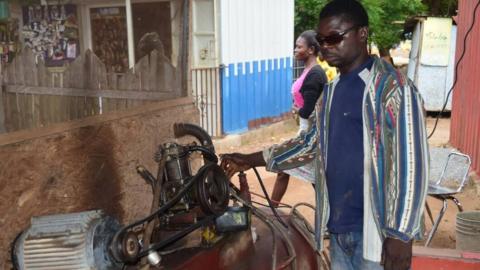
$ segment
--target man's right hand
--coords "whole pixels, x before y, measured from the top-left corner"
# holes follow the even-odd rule
[[[233,153],[229,154],[224,154],[220,155],[221,161],[221,165],[220,165],[226,173],[228,178],[230,178],[236,173],[241,171],[245,171],[253,167],[249,164],[249,162],[247,157],[248,156],[243,154],[237,153]]]
[[[291,110],[294,115],[298,115],[299,108],[295,105],[293,103],[292,108]]]
[[[387,237],[383,242],[382,253],[382,259],[381,263],[384,267],[385,270],[403,270],[410,269],[412,260],[412,251],[413,239],[408,242],[404,242],[401,240]]]
[[[224,154],[220,155],[221,162],[221,166],[226,173],[228,178],[230,178],[236,173],[241,171],[245,171],[257,166],[265,166],[265,162],[261,152],[257,152],[250,154],[244,154],[238,153]]]

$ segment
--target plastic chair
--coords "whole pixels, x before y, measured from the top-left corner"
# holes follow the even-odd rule
[[[456,205],[458,207],[458,211],[463,212],[463,208],[461,204],[458,199],[453,196],[460,192],[461,192],[466,182],[469,170],[471,164],[471,160],[469,156],[464,154],[452,151],[448,156],[447,160],[440,176],[438,180],[434,183],[430,182],[428,188],[428,195],[439,200],[443,201],[443,205],[435,221],[434,221],[432,216],[431,209],[426,201],[426,209],[432,223],[432,228],[428,236],[427,240],[425,244],[426,248],[430,244],[438,228],[440,222],[443,216],[447,209],[448,204],[448,200],[452,200]],[[453,179],[458,184],[454,187],[448,185],[448,180],[446,177],[447,168],[449,163],[454,156],[458,156],[464,162],[456,166],[464,166],[464,171],[460,170],[461,174],[461,180]]]

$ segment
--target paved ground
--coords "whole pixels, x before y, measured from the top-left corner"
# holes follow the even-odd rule
[[[248,153],[261,150],[270,145],[285,140],[294,136],[296,131],[296,127],[293,121],[286,121],[239,136],[229,136],[215,141],[217,152],[222,153],[235,152]],[[450,152],[448,141],[450,124],[450,119],[444,118],[439,121],[437,129],[429,142],[432,152],[431,160],[433,160],[433,171],[432,179],[436,179],[445,160],[446,155]],[[455,248],[455,218],[457,211],[453,203],[449,203],[448,208],[444,218],[430,247]],[[305,202],[314,204],[314,194],[312,186],[308,183],[295,179],[291,179],[287,192],[282,202],[292,205],[299,202]],[[458,197],[464,206],[465,210],[480,210],[480,201],[477,189],[475,185],[469,184],[465,189]],[[271,192],[275,179],[275,174],[267,172],[262,168],[258,170],[266,185],[268,192]],[[261,194],[261,189],[252,170],[246,173],[249,181],[251,191]],[[441,202],[433,198],[429,198],[428,201],[432,209],[435,218],[441,206]],[[303,214],[311,221],[313,221],[313,212],[308,209],[303,209]],[[433,117],[427,120],[428,130],[432,129],[434,122]],[[427,219],[426,224],[427,231],[431,229],[431,223]],[[253,198],[263,203],[266,203],[262,198],[254,196]],[[419,241],[418,245],[424,244]],[[233,179],[234,183],[238,180]]]

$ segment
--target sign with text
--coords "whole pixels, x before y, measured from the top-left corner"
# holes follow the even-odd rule
[[[452,22],[451,18],[428,18],[424,23],[424,27],[423,31],[421,57],[420,61],[422,65],[437,66],[448,66],[450,51],[451,34]]]

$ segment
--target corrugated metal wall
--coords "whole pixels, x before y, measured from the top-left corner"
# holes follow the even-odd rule
[[[472,163],[473,169],[480,173],[480,64],[479,66],[480,59],[480,8],[477,8],[475,16],[475,24],[467,40],[466,49],[466,53],[459,67],[458,74],[458,80],[453,93],[453,99],[451,121],[451,135],[450,140],[453,146],[472,157]],[[480,0],[459,0],[457,47],[456,56],[457,63],[463,51],[464,42],[464,38],[473,21],[474,11],[475,7]]]
[[[222,73],[222,124],[224,133],[235,133],[247,130],[249,125],[256,120],[263,118],[279,116],[289,111],[291,107],[290,89],[292,81],[292,66],[294,22],[294,0],[220,0],[220,34],[221,62],[225,67]]]

